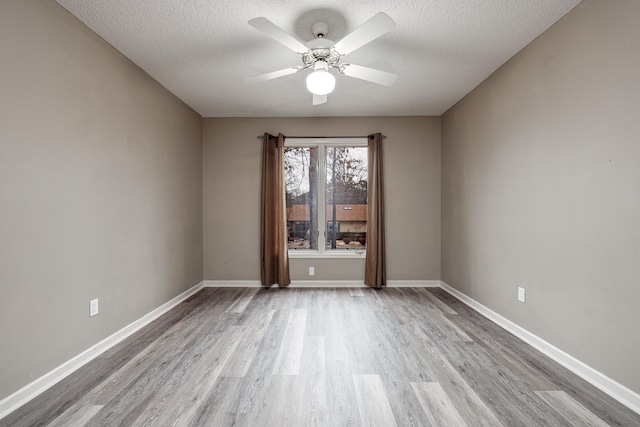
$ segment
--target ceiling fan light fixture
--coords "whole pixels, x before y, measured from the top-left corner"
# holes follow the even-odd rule
[[[335,78],[328,70],[328,64],[324,61],[317,61],[314,65],[314,71],[307,76],[306,81],[307,90],[316,95],[326,95],[332,92],[335,87]]]

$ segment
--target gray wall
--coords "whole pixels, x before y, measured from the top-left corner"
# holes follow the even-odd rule
[[[259,207],[260,193],[261,143],[256,137],[266,132],[297,136],[357,136],[380,132],[386,135],[383,149],[385,172],[388,280],[438,280],[440,276],[440,119],[436,117],[351,117],[347,118],[211,118],[204,120],[204,278],[211,280],[259,280]],[[292,259],[290,263],[292,280],[364,280],[364,261],[360,259],[336,260]],[[308,276],[308,266],[315,266],[316,276]]]
[[[37,0],[3,0],[0,4],[0,222],[0,400],[202,280],[202,118],[55,3]],[[89,299],[100,298],[100,315],[89,318]]]
[[[442,191],[442,277],[445,282],[636,392],[640,392],[640,335],[638,331],[640,320],[640,135],[639,105],[640,101],[640,4],[637,0],[585,1],[512,59],[443,116]],[[527,288],[527,303],[517,303],[516,290],[519,285]]]

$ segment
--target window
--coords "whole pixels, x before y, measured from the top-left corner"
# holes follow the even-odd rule
[[[289,138],[285,143],[285,171],[288,241],[289,253],[312,254],[322,255],[363,254],[366,246],[367,184],[367,138],[351,139],[323,138],[319,140]]]

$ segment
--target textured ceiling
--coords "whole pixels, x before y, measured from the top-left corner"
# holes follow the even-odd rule
[[[364,0],[354,1],[334,0],[310,2],[267,0],[56,0],[64,7],[183,101],[205,117],[440,115],[462,98],[500,66],[575,6],[581,0]],[[300,56],[248,25],[249,19],[263,16],[304,42],[312,39],[311,25],[319,20],[330,24],[328,38],[338,41],[381,10],[398,24],[395,29],[345,57],[342,61],[396,73],[400,76],[390,88],[337,74],[336,88],[326,104],[314,106],[304,84],[307,71],[260,83],[249,84],[243,81],[249,77],[301,64]]]

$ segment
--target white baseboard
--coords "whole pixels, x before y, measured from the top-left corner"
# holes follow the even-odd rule
[[[201,282],[128,325],[76,356],[0,401],[0,420],[23,405],[97,357],[109,349],[156,319],[203,288],[203,282]]]
[[[292,288],[297,287],[331,287],[335,288],[338,287],[342,288],[361,287],[366,287],[362,281],[330,281],[308,280],[295,280],[288,286]],[[204,280],[204,287],[261,287],[261,281],[231,280]]]
[[[440,287],[440,280],[387,280],[386,286],[391,288],[402,287]]]
[[[640,394],[637,393],[603,374],[537,336],[528,331],[452,287],[444,282],[440,282],[440,287],[467,305],[533,347],[612,397],[640,415]]]
[[[300,288],[298,287],[307,288],[361,288],[366,286],[363,282],[358,280],[344,281],[337,281],[307,280],[293,280],[289,286],[289,287]]]
[[[261,287],[261,280],[205,280],[203,286],[206,287]]]
[[[325,281],[319,280],[293,280],[288,287],[321,287],[340,288],[369,287],[359,280],[329,280]],[[261,287],[261,281],[229,280],[204,280],[204,287]],[[438,280],[387,280],[387,287],[439,287],[441,282]]]

